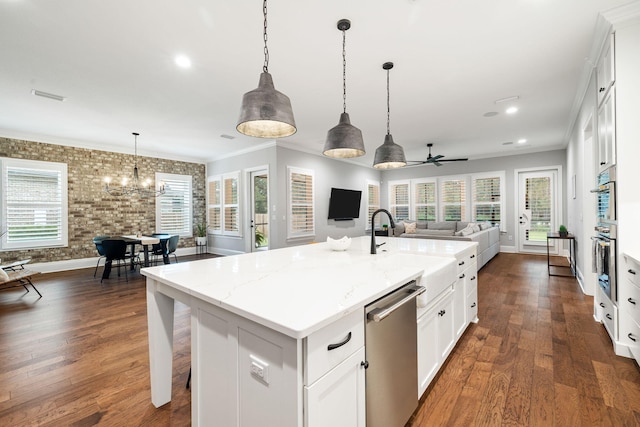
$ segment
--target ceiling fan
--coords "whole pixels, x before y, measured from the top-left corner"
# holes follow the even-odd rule
[[[428,156],[426,160],[418,161],[414,161],[408,160],[407,162],[409,166],[422,164],[433,164],[436,166],[442,166],[442,162],[466,161],[468,160],[467,158],[449,159],[443,159],[444,155],[438,155],[432,156],[431,149],[433,145],[432,143],[427,143],[428,151]]]

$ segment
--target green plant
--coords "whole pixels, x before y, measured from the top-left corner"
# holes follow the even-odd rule
[[[263,232],[258,229],[256,229],[255,234],[255,242],[256,248],[263,246],[266,242],[266,237]]]
[[[566,233],[567,231],[567,230],[566,226],[562,225],[560,225],[558,231],[561,233]]]
[[[206,237],[207,235],[207,224],[205,223],[201,223],[196,225],[196,235],[199,237]]]

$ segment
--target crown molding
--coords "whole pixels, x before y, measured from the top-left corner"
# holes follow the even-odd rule
[[[628,26],[640,23],[640,1],[635,1],[628,4],[615,8],[609,10],[602,13],[601,16],[612,25],[614,29],[622,28]]]
[[[269,140],[265,142],[251,147],[250,147],[228,153],[210,158],[206,161],[213,162],[234,157],[241,155],[246,154],[253,152],[258,151],[276,146],[277,144],[275,140]]]

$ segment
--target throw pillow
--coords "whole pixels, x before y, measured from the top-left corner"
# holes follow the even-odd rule
[[[484,222],[479,224],[481,229],[481,230],[485,230],[491,228],[491,224],[488,222]]]
[[[416,224],[415,222],[411,223],[404,222],[405,228],[405,233],[410,234],[415,234],[416,232]]]
[[[0,269],[0,283],[3,283],[8,281],[9,279],[9,277],[7,273],[2,269]]]

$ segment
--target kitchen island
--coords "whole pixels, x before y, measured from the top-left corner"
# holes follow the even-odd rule
[[[170,401],[173,346],[173,304],[175,299],[190,305],[192,320],[192,425],[253,426],[294,426],[333,425],[364,426],[364,308],[368,304],[413,280],[429,289],[452,289],[457,278],[456,259],[460,254],[475,253],[476,243],[443,241],[406,242],[399,238],[389,239],[379,238],[378,243],[387,243],[374,255],[369,254],[369,237],[354,238],[350,249],[342,252],[331,251],[326,243],[299,246],[268,251],[146,268],[141,271],[147,278],[147,295],[152,401],[156,408]],[[326,351],[327,345],[341,344],[331,352]]]

